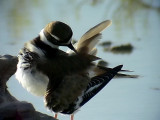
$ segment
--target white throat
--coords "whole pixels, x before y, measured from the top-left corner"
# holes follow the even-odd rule
[[[44,34],[44,29],[42,29],[39,34],[40,36],[40,40],[44,42],[46,44],[53,48],[57,48],[58,50],[59,46],[57,45],[55,45],[48,41],[45,35]]]

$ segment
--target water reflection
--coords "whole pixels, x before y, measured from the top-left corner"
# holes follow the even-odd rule
[[[134,48],[133,45],[132,45],[129,43],[125,44],[109,47],[111,46],[108,47],[105,47],[103,48],[104,52],[111,52],[115,54],[131,54]]]

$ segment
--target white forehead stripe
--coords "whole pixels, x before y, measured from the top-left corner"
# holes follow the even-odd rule
[[[44,42],[46,44],[52,47],[53,48],[58,48],[60,46],[55,45],[49,41],[47,40],[46,36],[45,36],[43,31],[45,30],[43,29],[42,29],[39,34],[40,36],[40,40]]]
[[[61,39],[56,36],[50,33],[51,36],[58,41],[61,41],[59,40]]]

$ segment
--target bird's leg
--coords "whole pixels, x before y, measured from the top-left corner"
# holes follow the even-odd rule
[[[57,119],[58,115],[58,113],[55,113],[54,118]]]
[[[74,120],[74,115],[72,114],[70,117],[72,118],[69,120]]]

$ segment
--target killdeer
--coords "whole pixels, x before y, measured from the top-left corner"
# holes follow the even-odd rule
[[[109,70],[95,65],[93,62],[99,58],[95,56],[97,51],[95,47],[101,37],[101,31],[111,24],[111,20],[106,20],[97,25],[84,34],[79,41],[75,46],[75,48],[71,45],[72,32],[71,28],[67,25],[63,23],[58,21],[49,23],[45,28],[41,30],[40,34],[34,39],[26,43],[20,51],[18,55],[18,61],[16,75],[17,80],[21,83],[23,87],[33,94],[39,96],[45,96],[45,104],[48,108],[56,113],[71,114],[71,120],[73,120],[73,114],[82,106],[87,102],[103,88],[117,73],[117,72],[121,70],[122,66],[121,65]],[[74,53],[70,52],[68,53],[60,50],[58,46],[67,46],[74,51]]]

